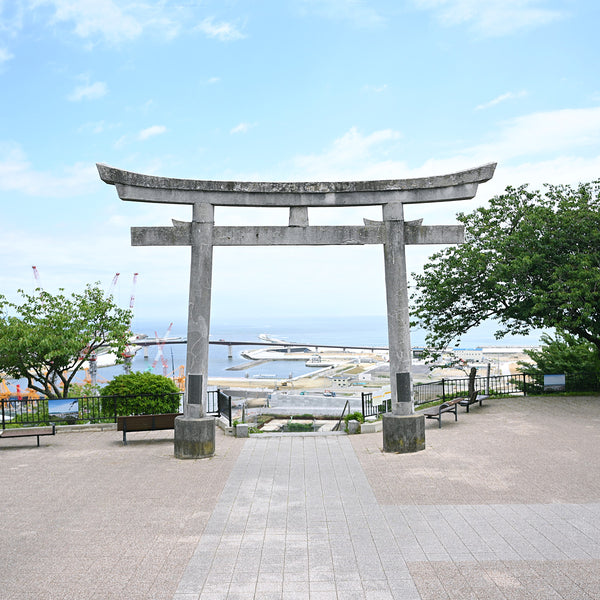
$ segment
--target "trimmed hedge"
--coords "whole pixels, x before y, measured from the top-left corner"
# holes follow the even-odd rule
[[[141,414],[158,414],[179,412],[180,400],[180,391],[172,380],[164,376],[146,372],[135,372],[128,374],[118,375],[101,390],[102,404],[102,412],[104,416],[119,415],[123,416]]]

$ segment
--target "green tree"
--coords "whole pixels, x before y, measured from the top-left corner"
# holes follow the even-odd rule
[[[508,334],[526,334],[533,328],[561,330],[592,344],[600,353],[600,181],[575,187],[546,185],[544,192],[528,190],[527,184],[517,188],[508,187],[504,194],[491,199],[488,206],[477,209],[469,214],[460,213],[457,218],[465,227],[465,244],[447,248],[433,255],[421,274],[413,275],[416,282],[412,311],[413,325],[418,324],[427,331],[426,344],[438,350],[461,340],[459,336],[490,318],[499,321],[496,339]]]
[[[535,381],[543,382],[543,374],[566,374],[583,375],[597,381],[600,376],[600,356],[595,345],[565,332],[557,332],[554,338],[546,334],[542,335],[542,345],[539,349],[527,350],[525,352],[533,362],[519,361],[520,371],[534,377]]]
[[[0,295],[0,371],[13,378],[25,378],[29,387],[49,398],[68,397],[70,385],[77,372],[90,355],[102,348],[107,348],[117,353],[118,358],[123,353],[130,333],[131,311],[117,307],[111,296],[106,296],[98,283],[94,286],[88,285],[82,294],[73,293],[70,297],[65,296],[62,289],[56,295],[39,289],[31,295],[19,290],[23,302],[19,304],[8,301],[4,296]]]
[[[102,405],[103,414],[110,416],[116,414],[120,415],[141,414],[158,414],[179,412],[181,394],[179,389],[172,380],[164,376],[147,372],[134,372],[117,376],[101,389]]]

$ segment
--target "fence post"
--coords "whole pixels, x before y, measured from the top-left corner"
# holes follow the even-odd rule
[[[363,419],[365,416],[365,393],[363,392],[361,392],[361,397],[362,411]]]
[[[441,381],[442,385],[442,399],[444,403],[445,401],[445,381],[443,377]]]

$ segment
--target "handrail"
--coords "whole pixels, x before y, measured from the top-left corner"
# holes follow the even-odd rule
[[[348,399],[345,404],[342,412],[339,419],[338,423],[333,427],[332,431],[339,431],[339,428],[341,424],[342,419],[343,419],[346,408],[348,408],[348,413],[350,409],[350,404]]]

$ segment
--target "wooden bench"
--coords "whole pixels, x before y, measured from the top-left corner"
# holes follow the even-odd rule
[[[438,420],[440,429],[442,425],[441,415],[447,412],[453,412],[455,415],[455,421],[457,421],[457,411],[459,400],[460,399],[448,401],[436,406],[421,410],[417,411],[417,414],[423,414],[425,418]]]
[[[482,406],[482,400],[488,396],[481,395],[478,391],[474,391],[469,397],[460,399],[460,405],[466,407],[466,412],[469,413],[469,408],[472,404],[479,403],[479,406]]]
[[[123,431],[123,444],[127,446],[126,433],[134,431],[149,431],[174,429],[174,422],[176,417],[182,415],[182,413],[168,413],[164,414],[141,415],[123,416],[117,416],[117,431]]]
[[[37,437],[37,446],[40,447],[40,436],[55,435],[56,432],[54,423],[49,426],[29,427],[24,427],[4,429],[0,431],[0,437],[3,438],[30,437],[34,436]]]

